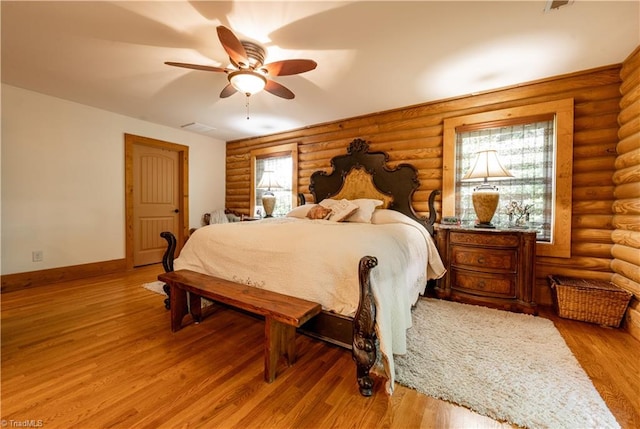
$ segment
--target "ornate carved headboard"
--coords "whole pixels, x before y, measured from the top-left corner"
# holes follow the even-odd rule
[[[387,167],[388,155],[384,152],[369,152],[369,146],[367,142],[361,139],[354,139],[348,146],[346,155],[338,155],[331,160],[332,172],[316,171],[311,175],[309,189],[313,196],[315,202],[319,202],[326,198],[342,199],[371,198],[383,200],[383,207],[398,211],[418,221],[433,235],[433,226],[436,216],[434,205],[435,196],[440,193],[436,189],[429,195],[429,218],[419,217],[412,206],[412,196],[420,184],[416,168],[409,164],[403,163],[394,168]]]

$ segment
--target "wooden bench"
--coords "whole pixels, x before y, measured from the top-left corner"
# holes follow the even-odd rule
[[[321,305],[316,303],[270,291],[249,286],[187,270],[179,270],[158,275],[158,279],[170,286],[171,331],[175,332],[181,329],[184,316],[188,313],[187,292],[189,292],[189,305],[193,319],[198,323],[201,318],[201,297],[258,315],[265,316],[264,362],[264,379],[270,383],[275,379],[277,365],[281,356],[285,356],[288,366],[292,365],[296,359],[295,342],[296,329],[321,311]]]

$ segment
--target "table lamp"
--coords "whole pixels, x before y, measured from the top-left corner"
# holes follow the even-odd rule
[[[497,180],[506,179],[514,176],[502,166],[498,158],[496,150],[487,150],[478,152],[472,166],[462,178],[461,181],[472,181],[483,180],[483,183],[474,189],[472,196],[472,200],[478,221],[475,227],[480,228],[496,228],[491,222],[498,205],[499,199],[498,188],[489,184],[488,180]]]
[[[262,195],[262,203],[265,213],[265,217],[271,217],[276,203],[276,198],[271,189],[282,189],[282,187],[277,181],[274,176],[274,172],[269,170],[265,170],[262,176],[260,181],[257,186],[258,189],[263,189],[265,190]]]

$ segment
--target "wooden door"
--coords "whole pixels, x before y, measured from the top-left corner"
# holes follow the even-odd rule
[[[162,231],[169,231],[178,237],[180,226],[180,179],[179,156],[178,152],[167,149],[138,144],[133,144],[133,266],[141,266],[161,262],[168,243],[159,236]]]

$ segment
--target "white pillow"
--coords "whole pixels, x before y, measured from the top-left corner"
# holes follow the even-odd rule
[[[304,219],[308,213],[316,204],[310,203],[305,204],[294,208],[290,211],[288,212],[286,216],[289,217]]]
[[[413,221],[405,215],[395,210],[389,209],[379,209],[375,210],[372,216],[371,221],[372,224],[378,224],[401,223],[405,223],[409,220]]]
[[[352,215],[347,219],[348,222],[371,223],[371,219],[375,209],[383,204],[383,200],[371,199],[356,199],[350,201],[358,206],[358,210]]]

